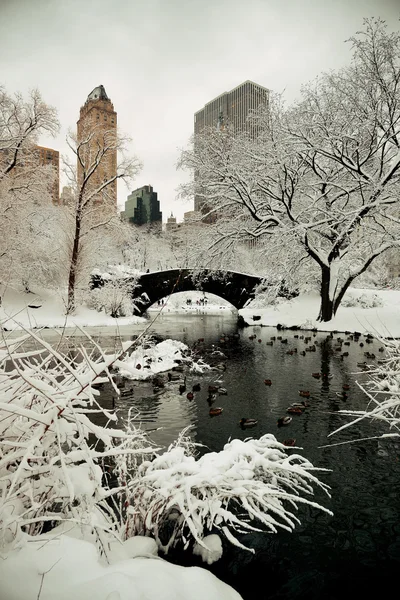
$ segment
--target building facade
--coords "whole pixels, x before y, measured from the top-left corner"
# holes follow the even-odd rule
[[[250,112],[258,109],[263,106],[268,107],[269,97],[269,90],[266,88],[248,80],[228,92],[225,92],[216,98],[207,103],[204,107],[195,113],[194,118],[194,131],[195,135],[199,134],[210,128],[222,129],[228,125],[236,132],[246,131],[256,138],[258,132],[256,124],[250,122],[248,119]],[[199,196],[195,196],[194,203],[194,211],[200,211],[204,214],[209,211],[203,200]],[[204,218],[204,222],[210,223],[216,220],[216,215],[210,215]]]
[[[51,192],[53,204],[60,204],[60,162],[59,151],[45,147],[39,146],[35,146],[34,151],[35,155],[37,156],[38,162],[41,166],[50,166],[54,168],[55,173],[55,177]]]
[[[90,186],[92,190],[98,189],[104,181],[108,180],[117,175],[117,150],[115,143],[117,132],[117,114],[111,101],[107,96],[104,86],[100,85],[89,94],[85,103],[80,109],[80,117],[77,123],[77,138],[82,158],[77,164],[78,186],[82,183],[84,175],[84,169],[94,164],[100,148],[103,154],[101,162],[90,179]],[[95,202],[99,204],[107,204],[116,209],[117,203],[117,179],[95,197]]]
[[[16,181],[27,176],[39,166],[50,167],[53,169],[52,183],[49,184],[48,191],[54,204],[60,204],[60,163],[59,152],[53,149],[36,145],[30,145],[21,148],[18,152],[15,164],[10,172],[10,176]],[[3,149],[0,152],[0,171],[13,164],[14,160],[15,150]]]
[[[216,98],[207,103],[204,107],[195,113],[194,118],[194,133],[197,134],[202,132],[205,128],[210,127],[220,128],[229,124],[236,131],[250,130],[251,126],[248,121],[249,111],[256,110],[261,106],[268,106],[269,94],[269,89],[250,81],[246,81],[229,92],[225,92]]]
[[[131,192],[125,203],[125,210],[121,212],[121,217],[136,225],[153,224],[157,226],[161,229],[162,223],[162,213],[160,210],[160,204],[157,197],[157,192],[154,192],[152,185],[146,185]]]

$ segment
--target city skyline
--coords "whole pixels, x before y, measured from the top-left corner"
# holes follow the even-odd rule
[[[340,68],[350,62],[350,45],[343,42],[361,28],[364,17],[380,16],[387,21],[390,29],[397,29],[400,10],[397,0],[360,0],[353,2],[320,0],[288,1],[283,8],[276,0],[251,0],[244,6],[237,1],[210,2],[171,0],[167,7],[158,0],[151,0],[138,6],[119,0],[110,8],[104,0],[82,4],[72,0],[62,3],[46,0],[12,2],[3,0],[0,7],[0,53],[1,83],[10,94],[19,91],[25,96],[30,89],[38,88],[47,103],[57,108],[62,130],[57,138],[39,138],[38,144],[68,154],[65,139],[68,127],[74,131],[82,102],[93,88],[103,83],[117,110],[120,129],[133,138],[132,151],[144,164],[143,170],[127,189],[122,183],[118,187],[118,207],[122,209],[129,192],[151,181],[158,192],[165,216],[172,211],[182,221],[184,212],[192,210],[194,204],[175,200],[177,188],[189,175],[175,170],[180,148],[186,147],[193,130],[193,114],[210,100],[250,79],[275,92],[284,92],[289,104],[298,96],[301,85],[315,78],[320,72]]]

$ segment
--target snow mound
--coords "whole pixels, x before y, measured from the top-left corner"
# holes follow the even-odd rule
[[[159,558],[139,558],[123,560],[111,565],[101,564],[95,546],[89,542],[75,539],[63,535],[56,539],[46,540],[40,536],[27,538],[27,542],[23,548],[11,552],[8,557],[0,562],[0,597],[5,600],[49,600],[188,600],[240,600],[240,595],[229,586],[219,580],[209,572],[198,567],[186,568],[170,564]]]
[[[209,369],[208,365],[200,361],[195,362],[189,357],[190,351],[188,346],[181,342],[175,340],[167,339],[148,348],[139,347],[123,360],[116,361],[115,366],[121,375],[129,379],[142,380],[148,379],[161,372],[164,372],[172,369],[179,364],[184,363],[197,372],[202,372]]]

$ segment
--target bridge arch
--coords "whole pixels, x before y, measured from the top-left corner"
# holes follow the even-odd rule
[[[135,290],[135,299],[139,297],[141,301],[138,305],[137,313],[142,314],[153,304],[165,297],[178,292],[195,291],[203,291],[220,297],[228,301],[237,309],[243,308],[249,300],[253,299],[255,287],[260,284],[262,278],[232,271],[225,271],[203,270],[200,277],[194,276],[191,269],[172,269],[171,270],[161,271],[143,274],[138,281],[140,287]]]

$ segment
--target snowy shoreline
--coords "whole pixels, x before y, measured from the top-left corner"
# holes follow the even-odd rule
[[[290,301],[279,297],[275,304],[264,307],[257,307],[257,299],[251,303],[250,307],[238,310],[238,316],[241,326],[279,327],[283,329],[315,330],[323,332],[332,332],[358,331],[362,333],[369,333],[377,337],[400,338],[400,290],[360,289],[350,288],[335,317],[329,322],[317,322],[320,298],[316,292],[302,294]],[[188,305],[180,298],[171,297],[164,306],[154,306],[149,309],[150,318],[134,316],[115,319],[107,315],[83,306],[79,307],[76,314],[66,317],[63,305],[58,297],[48,292],[42,292],[35,308],[37,295],[14,292],[5,296],[0,311],[0,324],[9,335],[22,329],[38,329],[55,331],[70,336],[82,335],[81,327],[89,334],[106,336],[132,333],[132,327],[139,328],[148,326],[158,315],[188,315],[199,316],[232,315],[236,310],[230,305],[213,301],[205,305]],[[194,296],[197,292],[185,293],[184,298]]]
[[[320,299],[317,293],[302,294],[291,300],[280,299],[279,303],[263,308],[254,307],[242,309],[238,312],[245,325],[268,327],[296,328],[304,330],[314,330],[324,332],[334,332],[358,331],[364,334],[369,333],[376,337],[393,338],[400,338],[400,290],[358,289],[352,288],[339,308],[336,316],[329,322],[317,322]],[[380,306],[373,306],[374,302]]]

